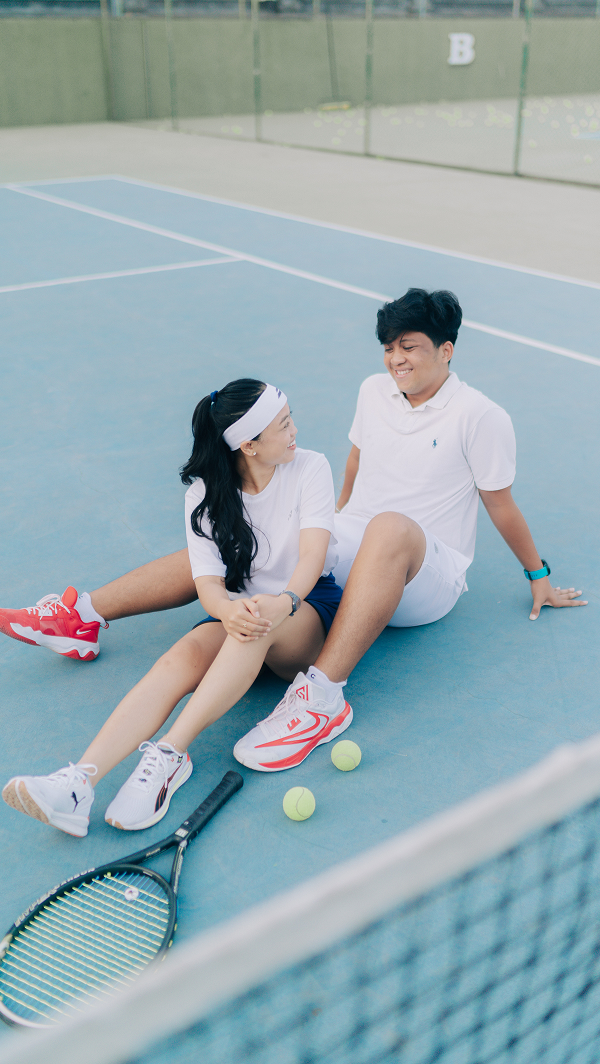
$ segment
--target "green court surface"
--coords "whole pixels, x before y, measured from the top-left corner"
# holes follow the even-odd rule
[[[1,396],[3,491],[0,513],[1,605],[20,608],[71,584],[84,591],[184,544],[183,493],[177,470],[189,455],[191,413],[199,397],[238,376],[254,375],[282,387],[290,398],[301,444],[326,453],[339,483],[349,446],[347,434],[360,381],[381,368],[381,350],[374,336],[375,312],[382,299],[414,286],[451,288],[459,296],[469,325],[461,329],[453,366],[459,376],[509,410],[518,440],[518,471],[514,492],[557,584],[581,587],[591,604],[584,610],[544,611],[535,625],[528,621],[529,589],[518,564],[482,512],[469,589],[448,617],[433,625],[407,630],[386,630],[356,669],[346,688],[355,716],[348,734],[364,753],[358,770],[345,774],[332,767],[329,747],[321,747],[299,768],[281,775],[244,772],[245,786],[191,849],[182,875],[179,942],[532,764],[558,744],[578,740],[597,732],[600,568],[597,555],[600,368],[594,329],[600,307],[600,285],[547,275],[117,177],[0,187],[3,232],[0,285],[5,355]],[[199,605],[119,622],[103,633],[100,659],[86,665],[1,637],[3,721],[2,774],[45,773],[77,758],[116,703],[163,651],[201,617]],[[104,809],[135,763],[132,757],[100,785],[87,839],[73,839],[1,806],[0,839],[9,875],[0,900],[0,921],[7,926],[40,892],[74,873],[139,847],[139,838],[114,831],[103,822]],[[260,679],[239,705],[191,746],[194,774],[161,823],[145,835],[158,838],[174,828],[235,762],[231,752],[236,739],[274,707],[286,685],[269,676]],[[316,813],[304,823],[293,823],[282,814],[283,793],[292,785],[307,786],[316,795]]]

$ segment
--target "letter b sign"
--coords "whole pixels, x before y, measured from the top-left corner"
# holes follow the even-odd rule
[[[475,37],[469,33],[449,33],[450,47],[450,53],[448,59],[448,64],[453,65],[467,65],[473,62],[475,57]]]

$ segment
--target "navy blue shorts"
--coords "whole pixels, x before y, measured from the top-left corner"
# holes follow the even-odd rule
[[[334,618],[342,596],[342,589],[335,581],[334,577],[332,573],[325,576],[321,576],[312,590],[304,599],[317,611],[327,633],[328,633]],[[209,615],[193,627],[196,628],[205,623],[218,622],[218,619]]]

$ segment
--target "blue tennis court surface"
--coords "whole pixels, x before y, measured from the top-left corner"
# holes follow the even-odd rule
[[[459,376],[510,411],[518,438],[518,473],[514,491],[558,585],[582,587],[591,604],[583,610],[544,611],[535,625],[528,621],[529,590],[518,564],[482,512],[468,592],[445,620],[414,630],[386,630],[355,671],[346,689],[356,717],[348,736],[363,748],[361,768],[348,775],[333,769],[327,745],[290,773],[265,775],[243,770],[246,785],[189,851],[181,886],[180,941],[533,763],[559,743],[580,740],[599,728],[597,647],[600,641],[598,535],[600,363],[596,339],[600,286],[575,283],[117,178],[0,187],[3,239],[0,254],[0,303],[4,348],[2,402],[1,605],[20,608],[71,584],[86,591],[146,561],[184,546],[183,493],[177,470],[189,455],[191,413],[199,397],[238,376],[256,376],[284,388],[293,408],[301,445],[325,452],[340,483],[358,386],[365,376],[381,370],[381,350],[374,336],[377,293],[397,297],[410,285],[454,289],[469,321],[542,343],[540,348],[469,328],[461,329],[453,366]],[[1,782],[17,772],[45,773],[77,758],[117,702],[163,651],[202,616],[200,606],[116,622],[102,636],[102,653],[95,663],[83,664],[1,637],[3,734]],[[141,835],[116,832],[103,822],[104,809],[135,763],[133,757],[100,784],[88,838],[75,840],[1,806],[0,833],[5,868],[0,930],[46,888],[72,874],[142,846]],[[235,740],[272,709],[286,686],[273,677],[260,680],[240,704],[191,746],[195,772],[162,823],[143,835],[158,838],[172,830],[235,763],[231,753]],[[299,783],[316,794],[317,813],[302,825],[288,821],[280,808],[284,792]],[[553,346],[591,358],[589,362],[555,353]]]

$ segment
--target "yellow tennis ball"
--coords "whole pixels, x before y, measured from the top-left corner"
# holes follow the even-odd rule
[[[291,819],[295,821],[302,821],[308,819],[313,813],[316,805],[314,796],[311,791],[306,788],[297,786],[290,789],[285,795],[283,801],[283,809],[286,815]]]
[[[331,753],[331,758],[335,767],[345,772],[355,769],[361,761],[361,751],[358,745],[352,741],[348,740],[342,740],[335,744]]]

